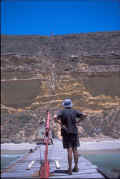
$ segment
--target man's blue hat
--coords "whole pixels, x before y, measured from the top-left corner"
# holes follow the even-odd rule
[[[65,108],[71,108],[72,107],[72,103],[71,99],[65,99],[62,104]]]

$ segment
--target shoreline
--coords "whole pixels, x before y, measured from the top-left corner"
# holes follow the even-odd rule
[[[92,152],[99,151],[104,151],[104,152],[109,150],[110,151],[120,151],[120,139],[115,139],[107,137],[102,137],[104,138],[89,138],[85,139],[81,138],[80,141],[80,145],[79,150],[82,152],[90,152],[94,151]]]
[[[1,155],[19,155],[23,154],[23,155],[29,151],[30,150],[3,150],[2,148],[1,153]]]
[[[82,153],[90,153],[99,152],[97,151],[102,152],[108,151],[115,152],[113,151],[119,152],[120,150],[120,139],[106,138],[97,139],[95,138],[80,138],[80,147],[78,147],[78,150]],[[17,144],[13,143],[4,143],[2,144],[1,145],[1,154],[22,154],[27,152],[31,149],[35,149],[36,145],[37,147],[36,143],[21,143]],[[58,139],[53,139],[54,143],[56,142],[54,141]]]
[[[4,143],[2,144],[1,145],[1,155],[8,154],[23,154],[27,153],[30,149],[35,149],[36,145],[36,143],[21,143],[17,144],[13,143]]]

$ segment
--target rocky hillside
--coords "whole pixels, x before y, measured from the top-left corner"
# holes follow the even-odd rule
[[[113,32],[102,32],[82,34],[59,35],[53,36],[43,36],[33,35],[23,36],[25,35],[19,36],[2,36],[2,53],[4,54],[8,53],[12,53],[20,55],[41,56],[64,57],[66,56],[69,57],[72,55],[79,56],[91,56],[93,55],[108,56],[111,54],[120,55],[119,47],[120,43],[120,31],[118,31]]]
[[[42,36],[2,36],[2,41],[1,45],[2,49],[1,62],[1,126],[2,138],[1,142],[15,142],[30,141],[28,142],[36,141],[39,137],[41,131],[46,117],[46,110],[49,110],[51,114],[51,120],[54,113],[60,108],[62,108],[61,103],[66,98],[71,98],[74,104],[74,108],[86,113],[89,117],[83,121],[79,127],[79,135],[82,137],[102,137],[107,136],[109,137],[120,138],[120,79],[120,32],[97,32],[99,33],[75,34],[59,36],[52,36],[48,37]],[[54,136],[60,137],[60,127],[52,119],[51,126]]]

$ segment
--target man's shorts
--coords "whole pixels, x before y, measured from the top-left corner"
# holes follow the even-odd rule
[[[62,138],[63,142],[63,148],[71,148],[69,147],[75,148],[80,146],[79,140],[79,136],[76,134],[69,134],[61,136],[64,138]]]

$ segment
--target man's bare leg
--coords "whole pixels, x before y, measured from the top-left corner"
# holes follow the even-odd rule
[[[75,165],[73,170],[74,172],[78,172],[79,168],[78,170],[78,153],[77,148],[73,148],[73,152],[74,160]]]
[[[67,149],[68,153],[68,166],[69,164],[68,173],[71,174],[72,174],[72,148],[71,147]]]

